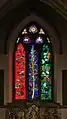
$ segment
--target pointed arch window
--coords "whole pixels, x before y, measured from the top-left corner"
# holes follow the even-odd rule
[[[54,65],[52,46],[50,39],[47,33],[41,26],[34,22],[30,22],[30,23],[26,25],[24,29],[22,29],[22,30],[19,34],[15,44],[14,57],[14,61],[13,65],[14,69],[14,74],[13,83],[14,81],[13,92],[14,92],[13,97],[14,100],[36,100],[36,99],[40,100],[44,100],[49,101],[53,100],[53,85],[54,75],[53,77],[54,72],[54,68],[53,63]]]

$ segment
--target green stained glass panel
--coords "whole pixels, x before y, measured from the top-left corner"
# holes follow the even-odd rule
[[[52,100],[52,70],[51,72],[52,68],[52,56],[48,45],[44,44],[46,45],[43,45],[41,56],[41,69],[40,67],[41,73],[41,100]]]

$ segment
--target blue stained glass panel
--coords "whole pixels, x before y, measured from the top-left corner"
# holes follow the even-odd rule
[[[34,45],[32,45],[30,49],[28,61],[28,99],[32,99],[31,100],[39,98],[38,97],[38,54],[36,50]]]

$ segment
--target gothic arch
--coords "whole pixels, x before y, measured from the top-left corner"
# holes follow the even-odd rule
[[[12,53],[13,52],[15,41],[16,38],[18,33],[22,30],[20,29],[24,29],[22,28],[27,24],[32,21],[34,21],[41,25],[46,31],[48,33],[52,43],[53,48],[53,52],[54,51],[59,53],[60,45],[58,36],[56,32],[52,26],[51,26],[46,22],[38,16],[37,16],[33,14],[31,15],[26,17],[17,27],[10,32],[10,35],[8,39],[7,46],[7,54],[11,48]],[[56,44],[56,45],[55,46],[55,44]],[[9,46],[10,46],[10,47],[9,48]]]
[[[13,76],[12,72],[13,66],[12,68],[13,59],[13,55],[14,47],[17,36],[19,33],[23,28],[26,24],[32,21],[33,21],[34,18],[34,21],[41,25],[46,31],[48,34],[51,40],[53,48],[54,54],[55,52],[58,53],[59,51],[59,46],[60,48],[57,35],[52,26],[48,26],[50,25],[48,24],[39,17],[35,15],[31,15],[29,16],[28,16],[14,29],[11,33],[9,37],[8,43],[7,47],[8,45],[7,50],[7,51],[9,55],[9,101],[12,101],[12,96],[11,98],[12,92],[12,84],[11,86],[12,82],[12,77],[13,79],[12,75]]]

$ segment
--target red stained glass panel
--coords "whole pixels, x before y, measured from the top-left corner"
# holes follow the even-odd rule
[[[22,99],[26,99],[26,53],[24,49],[24,46],[20,43],[19,43],[16,50],[15,55],[15,99],[19,100]]]

